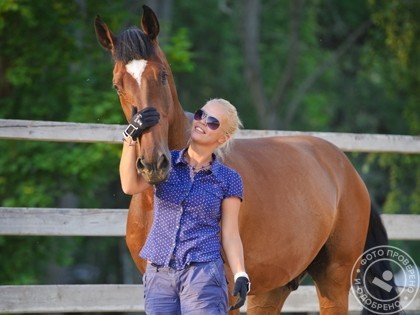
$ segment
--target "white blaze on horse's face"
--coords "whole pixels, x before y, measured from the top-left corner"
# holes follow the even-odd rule
[[[137,82],[140,88],[141,82],[141,77],[143,72],[146,67],[147,63],[147,61],[142,59],[143,60],[133,60],[126,64],[126,66],[125,66],[127,71]]]

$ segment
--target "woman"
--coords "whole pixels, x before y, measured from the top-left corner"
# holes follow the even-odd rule
[[[171,151],[171,169],[169,177],[165,182],[155,185],[154,194],[154,222],[140,256],[148,261],[144,277],[146,314],[226,314],[228,310],[227,284],[221,256],[222,245],[235,279],[234,295],[239,295],[238,302],[230,309],[235,309],[243,306],[250,284],[244,266],[243,249],[238,227],[238,217],[243,194],[243,187],[240,175],[235,171],[220,163],[216,157],[216,150],[223,154],[233,136],[241,124],[235,107],[224,99],[212,99],[195,113],[188,147],[180,151]],[[159,113],[153,108],[147,107],[134,116],[125,132],[124,142],[120,165],[120,174],[123,191],[128,194],[137,194],[148,188],[149,184],[137,173],[135,148],[133,144],[145,129],[153,127],[159,120]]]

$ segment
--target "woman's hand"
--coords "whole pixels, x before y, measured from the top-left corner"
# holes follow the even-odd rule
[[[247,276],[241,276],[236,279],[235,280],[235,284],[234,289],[232,295],[236,297],[239,293],[239,298],[236,304],[230,307],[230,310],[234,310],[239,308],[243,306],[245,304],[246,296],[250,289],[250,284],[249,280]]]
[[[153,107],[147,107],[134,114],[128,126],[123,133],[124,137],[131,137],[133,141],[136,141],[142,134],[146,129],[151,127],[157,124],[160,119],[160,115],[158,111]]]

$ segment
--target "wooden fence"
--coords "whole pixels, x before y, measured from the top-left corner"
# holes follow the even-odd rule
[[[32,285],[28,286],[0,286],[0,313],[103,312],[139,312],[144,310],[143,289],[142,285]],[[113,236],[122,237],[125,233],[126,209],[72,209],[40,208],[12,208],[2,207],[0,211],[0,235],[86,236]],[[10,120],[0,119],[0,139],[14,139],[71,142],[96,142],[117,143],[121,141],[121,131],[124,126],[116,125],[69,123],[38,121]],[[416,136],[328,133],[242,130],[237,137],[244,138],[281,135],[310,134],[331,141],[344,151],[381,152],[389,152],[409,154],[420,154],[420,137]],[[413,240],[420,240],[420,215],[381,215],[388,232],[390,239]],[[286,302],[283,312],[311,312],[319,310],[314,286],[301,286],[298,290],[293,292]],[[350,311],[360,311],[361,307],[351,293],[349,297]],[[420,296],[416,296],[405,310],[420,310]]]
[[[13,139],[70,142],[92,142],[121,143],[123,125],[94,124],[61,122],[18,120],[12,120],[0,119],[0,139]],[[238,134],[238,138],[251,138],[273,136],[304,135],[311,135],[319,137],[332,142],[344,151],[404,153],[420,153],[420,136],[392,135],[365,134],[345,133],[315,132],[280,131],[270,130],[240,130]]]

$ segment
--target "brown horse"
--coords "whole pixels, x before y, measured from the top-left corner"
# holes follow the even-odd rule
[[[245,191],[239,221],[244,250],[246,268],[252,283],[252,290],[248,299],[247,309],[249,314],[278,314],[290,292],[296,288],[307,273],[311,275],[316,285],[320,306],[321,314],[347,314],[351,272],[354,263],[361,254],[368,240],[370,246],[380,245],[387,242],[385,230],[376,212],[371,212],[369,194],[362,180],[347,158],[336,146],[319,138],[303,136],[235,140],[232,151],[224,162],[242,175]],[[96,34],[101,45],[111,52],[114,59],[113,83],[118,93],[123,110],[127,119],[131,118],[132,113],[150,105],[157,108],[161,115],[160,123],[143,135],[138,148],[138,170],[152,184],[165,180],[170,168],[169,150],[186,146],[189,137],[190,121],[180,105],[170,67],[158,43],[159,25],[157,18],[150,8],[143,6],[141,29],[133,28],[124,31],[117,38],[97,16],[95,23]],[[136,265],[142,273],[145,269],[145,262],[138,257],[153,221],[153,192],[152,188],[144,193],[133,196],[128,215],[126,237],[127,244]],[[226,265],[230,284],[232,284],[232,274]],[[381,237],[372,238],[374,232]]]

